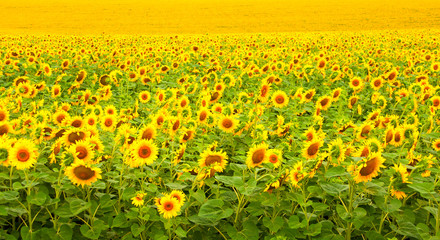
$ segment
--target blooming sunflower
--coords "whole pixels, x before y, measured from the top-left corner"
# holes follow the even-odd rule
[[[398,199],[402,199],[407,197],[406,193],[402,191],[398,190],[395,190],[393,186],[392,186],[390,190],[391,196],[393,196]]]
[[[181,139],[180,140],[181,143],[185,143],[191,140],[195,137],[195,129],[186,129],[185,127],[185,132],[183,134]]]
[[[278,90],[272,94],[272,102],[276,108],[282,108],[288,105],[289,101],[289,99],[287,95],[284,91]]]
[[[144,91],[140,92],[138,96],[141,103],[148,103],[146,102],[150,101],[151,97],[151,94],[147,91]]]
[[[105,131],[109,132],[113,132],[115,129],[116,123],[116,119],[115,115],[106,115],[101,118],[101,128]]]
[[[268,100],[269,96],[270,88],[270,84],[265,83],[263,84],[262,84],[260,88],[258,97],[260,101],[264,103],[265,102]]]
[[[362,166],[359,166],[359,168],[356,172],[355,178],[354,179],[357,183],[362,182],[367,182],[371,180],[373,178],[377,176],[380,171],[380,168],[384,167],[383,164],[385,160],[380,154],[376,153],[377,154],[372,154],[368,160],[364,162]]]
[[[156,205],[160,214],[162,214],[165,219],[169,219],[177,216],[180,211],[181,207],[178,200],[174,197],[168,195],[161,198],[156,201]]]
[[[11,140],[6,136],[0,136],[0,166],[2,165],[7,167],[10,163],[9,158],[9,154],[11,147]]]
[[[342,92],[342,88],[337,88],[333,90],[332,95],[332,102],[336,102],[339,98]]]
[[[151,140],[139,139],[141,140],[137,140],[131,145],[131,149],[130,154],[134,159],[136,161],[141,164],[145,164],[149,165],[153,163],[157,158],[158,153],[158,149],[155,143]]]
[[[93,147],[91,145],[88,141],[82,140],[80,140],[70,146],[68,150],[75,158],[75,163],[77,159],[78,160],[81,161],[85,163],[89,163],[94,157]]]
[[[65,120],[67,120],[69,118],[69,114],[66,112],[62,110],[60,110],[54,113],[52,118],[54,123],[58,125],[58,126],[62,126],[65,125],[64,119]]]
[[[178,190],[173,190],[169,195],[169,196],[174,198],[178,200],[178,204],[179,202],[180,206],[184,206],[183,205],[185,201],[185,197],[186,197],[184,193],[182,192],[184,191]]]
[[[378,91],[383,85],[383,79],[380,77],[376,77],[378,78],[374,78],[370,83],[370,86],[376,91]]]
[[[103,143],[100,138],[98,134],[94,135],[92,135],[88,140],[89,142],[92,146],[92,150],[95,151],[100,152],[98,153],[103,153],[104,149],[104,147]]]
[[[349,84],[350,88],[351,88],[356,91],[362,88],[363,84],[363,82],[361,78],[357,77],[356,77],[352,79],[351,79]]]
[[[6,109],[0,108],[0,123],[8,121],[9,117],[9,111]]]
[[[369,122],[364,122],[364,123],[360,125],[357,129],[357,139],[366,139],[368,136],[370,132],[370,131],[374,129],[374,125]]]
[[[328,96],[323,96],[319,98],[316,103],[317,104],[317,108],[321,109],[322,110],[326,110],[330,107],[332,100],[332,98]]]
[[[81,185],[83,188],[85,184],[89,186],[93,183],[102,178],[101,173],[101,169],[96,167],[91,167],[82,163],[73,163],[71,166],[67,167],[65,171],[65,175],[70,179],[72,183],[76,185]]]
[[[329,153],[328,157],[329,157],[331,162],[336,162],[339,164],[344,161],[346,157],[345,152],[346,152],[346,148],[341,138],[338,137],[330,142],[328,146],[328,153]]]
[[[437,140],[433,141],[432,146],[436,151],[440,151],[440,139],[435,139]]]
[[[197,119],[198,123],[203,124],[205,124],[206,123],[208,118],[210,115],[210,113],[208,109],[206,108],[201,108],[197,113]]]
[[[144,201],[143,199],[146,194],[144,193],[137,193],[135,197],[131,198],[132,202],[132,204],[136,206],[136,207],[140,207],[140,206],[144,205]]]
[[[63,133],[63,142],[66,146],[70,146],[71,144],[75,144],[76,142],[80,140],[84,140],[88,137],[90,136],[88,132],[82,129],[72,128]]]
[[[13,147],[11,148],[9,152],[9,156],[10,164],[18,169],[28,169],[30,168],[37,162],[38,152],[34,142],[30,140],[26,139],[19,139],[18,141],[14,143]]]
[[[281,165],[282,161],[282,151],[278,149],[271,149],[267,151],[268,159],[269,162],[273,164],[274,168],[278,168]]]
[[[319,151],[319,148],[322,147],[323,143],[323,140],[319,138],[317,138],[313,140],[305,143],[305,145],[303,149],[302,156],[306,158],[307,159],[312,159],[316,157]]]
[[[69,125],[76,128],[80,128],[84,126],[84,121],[82,117],[80,116],[75,116],[73,117],[69,117],[67,121],[69,122]]]
[[[52,89],[52,98],[55,98],[61,95],[61,86],[57,84],[53,86]]]
[[[207,148],[201,153],[199,161],[198,160],[199,167],[208,167],[215,170],[215,172],[223,172],[223,171],[226,167],[228,157],[227,156],[225,152],[221,151],[214,151],[209,149],[211,148]]]
[[[156,128],[153,124],[149,124],[147,125],[141,129],[139,135],[140,139],[150,140],[151,139],[155,139],[157,132]]]
[[[268,153],[267,155],[268,145],[265,143],[260,143],[262,144],[255,145],[248,151],[247,156],[246,163],[249,168],[253,168],[259,166],[263,163],[268,161]]]
[[[222,130],[228,133],[234,133],[234,131],[238,124],[238,120],[233,117],[229,116],[222,116],[218,121],[218,127]]]

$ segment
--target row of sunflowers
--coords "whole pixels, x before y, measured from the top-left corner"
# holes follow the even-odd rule
[[[201,35],[128,36],[2,36],[0,44],[0,234],[7,239],[259,239],[395,239],[399,238],[436,239],[440,238],[439,169],[440,135],[439,131],[440,73],[439,32],[435,30],[405,30],[395,31]]]

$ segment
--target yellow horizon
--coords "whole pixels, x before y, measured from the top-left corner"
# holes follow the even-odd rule
[[[190,34],[223,33],[295,32],[312,31],[355,31],[366,30],[440,28],[440,13],[437,0],[402,1],[394,0],[372,0],[368,1],[354,0],[311,0],[307,1],[291,0],[190,0],[166,0],[162,1],[140,0],[99,0],[92,2],[84,0],[71,0],[57,1],[53,0],[27,1],[17,1],[0,1],[0,34],[154,34]]]

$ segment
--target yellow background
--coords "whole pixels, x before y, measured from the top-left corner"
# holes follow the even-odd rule
[[[167,0],[163,1],[117,0],[56,0],[25,1],[15,0],[11,1],[0,0],[0,34],[36,34],[40,33],[69,34],[143,34],[208,33],[273,32],[316,31],[352,30],[398,29],[417,28],[440,28],[440,0],[405,0],[401,1],[393,0],[331,0],[327,1],[321,0],[258,0],[254,1],[238,0]]]

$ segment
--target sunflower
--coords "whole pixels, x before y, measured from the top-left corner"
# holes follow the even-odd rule
[[[384,167],[383,164],[385,160],[380,154],[376,153],[377,154],[372,154],[367,161],[363,162],[362,166],[359,166],[355,173],[355,177],[354,179],[357,183],[362,182],[367,182],[378,175],[379,172],[381,167]]]
[[[313,127],[309,127],[303,135],[304,136],[306,137],[308,142],[312,141],[317,137],[317,133],[314,127],[312,126]]]
[[[374,129],[374,125],[369,122],[365,122],[358,127],[357,128],[357,139],[366,139],[370,133],[370,131]]]
[[[203,124],[205,124],[210,115],[210,111],[206,108],[204,108],[202,107],[197,113],[197,119],[198,123]]]
[[[269,93],[271,88],[270,89],[270,84],[265,83],[263,84],[262,84],[260,88],[258,97],[261,102],[263,102],[263,103],[267,101],[269,97]]]
[[[131,145],[130,154],[134,159],[134,161],[138,162],[140,164],[145,164],[150,165],[157,159],[158,155],[158,149],[155,143],[151,140],[140,139],[138,140],[137,140]]]
[[[88,126],[92,127],[96,126],[97,120],[98,119],[96,115],[92,113],[88,115],[84,118],[84,120],[86,124],[86,126]]]
[[[181,207],[178,200],[174,197],[170,196],[165,196],[156,200],[156,205],[160,214],[162,214],[165,219],[169,219],[177,216],[180,211]]]
[[[319,151],[319,148],[322,147],[323,143],[323,140],[319,138],[317,138],[313,140],[305,143],[305,145],[303,149],[302,156],[306,158],[307,159],[312,159],[316,157]]]
[[[184,96],[179,99],[178,108],[182,110],[183,109],[187,108],[189,106],[190,102],[188,97],[186,96]]]
[[[440,139],[437,139],[433,141],[432,146],[436,151],[440,151]]]
[[[199,167],[207,167],[215,171],[212,173],[219,172],[223,172],[223,171],[226,167],[228,157],[227,156],[225,152],[221,151],[213,151],[208,148],[201,153],[199,161],[198,160]]]
[[[172,161],[173,164],[176,165],[181,161],[185,153],[186,149],[186,143],[183,143],[182,145],[181,143],[179,149],[175,152],[175,156]]]
[[[144,205],[144,201],[143,199],[146,194],[144,193],[137,193],[135,197],[131,198],[132,202],[132,204],[136,206],[136,207],[140,207],[140,206]]]
[[[350,88],[351,88],[356,91],[357,90],[361,89],[363,84],[363,82],[361,78],[357,77],[356,77],[352,79],[351,79],[349,84]]]
[[[339,98],[341,94],[342,90],[342,88],[337,88],[333,90],[332,94],[332,98],[331,102],[336,102]]]
[[[393,186],[392,186],[390,190],[391,197],[392,196],[393,196],[398,199],[402,199],[407,197],[406,193],[402,191],[396,190],[395,190]]]
[[[0,124],[0,136],[7,135],[11,130],[10,124],[7,122],[2,123],[4,124]]]
[[[182,123],[180,118],[178,117],[172,117],[170,120],[170,131],[172,136],[174,136],[180,128]]]
[[[305,175],[303,172],[303,167],[304,169],[303,163],[302,161],[298,161],[289,172],[288,178],[287,180],[295,187],[299,187],[298,184],[305,176]]]
[[[140,92],[138,96],[141,103],[148,103],[146,102],[150,101],[151,97],[151,94],[147,91],[144,91]]]
[[[326,59],[322,58],[318,60],[316,68],[317,67],[320,71],[321,69],[321,71],[325,69],[326,65],[327,64]]]
[[[62,136],[63,136],[63,142],[66,146],[70,146],[71,144],[75,144],[77,141],[84,140],[91,135],[89,133],[83,129],[79,129],[73,128],[70,129],[65,131]]]
[[[378,91],[383,85],[383,79],[380,77],[376,77],[378,78],[374,78],[370,83],[370,86],[376,91]]]
[[[238,124],[238,120],[233,117],[229,116],[222,116],[218,121],[218,127],[222,130],[228,133],[234,133],[235,130]]]
[[[313,98],[316,92],[316,90],[315,89],[312,89],[308,90],[306,93],[305,91],[304,98],[305,102],[310,102]]]
[[[440,62],[436,62],[432,63],[431,67],[431,71],[435,72],[439,72],[440,70]]]
[[[14,143],[13,147],[10,149],[9,154],[9,158],[10,164],[18,169],[28,169],[30,168],[37,162],[38,152],[34,142],[30,140],[26,139],[19,139],[18,141]]]
[[[74,157],[76,163],[76,161],[80,161],[84,163],[90,163],[94,157],[94,154],[92,145],[88,141],[82,140],[80,140],[70,146],[68,150]]]
[[[268,155],[267,153],[268,149],[268,145],[265,143],[260,143],[262,144],[255,145],[248,151],[247,156],[246,163],[249,168],[253,168],[259,166],[268,161]]]
[[[344,144],[341,138],[338,137],[330,142],[328,146],[328,153],[329,153],[328,157],[330,158],[330,162],[334,162],[334,158],[336,160],[339,165],[341,163],[345,160],[346,156],[345,154],[347,149]]]
[[[284,91],[278,90],[272,94],[272,102],[276,108],[282,108],[288,105],[289,101],[289,99],[287,95]]]
[[[69,117],[67,121],[69,122],[68,126],[69,125],[76,128],[80,128],[84,126],[84,122],[82,117],[78,116],[73,116],[75,117]]]
[[[53,86],[52,89],[51,94],[52,92],[52,98],[55,98],[61,95],[61,86],[57,84]]]
[[[399,128],[394,129],[394,135],[393,140],[390,144],[397,147],[397,146],[401,146],[403,144],[403,140],[405,139],[404,133],[404,129],[401,127],[397,127]]]
[[[354,105],[356,104],[359,99],[359,97],[357,96],[351,96],[348,101],[348,107],[349,109],[353,109]]]
[[[10,162],[10,152],[12,141],[6,136],[0,136],[0,166],[2,165],[6,167],[9,166]]]
[[[185,127],[185,130],[180,141],[181,143],[185,143],[191,140],[195,137],[195,129],[186,129]]]
[[[50,162],[51,163],[56,163],[57,161],[57,157],[61,151],[62,146],[62,142],[61,139],[57,139],[52,145],[51,148],[51,152],[49,156]]]
[[[50,66],[48,64],[44,64],[42,65],[42,69],[43,73],[47,76],[51,76],[52,75],[52,71]]]
[[[140,134],[139,135],[140,139],[150,140],[151,139],[155,139],[157,132],[156,127],[152,124],[148,124],[148,125],[144,127],[140,130]]]
[[[269,162],[273,164],[274,168],[278,168],[281,164],[283,160],[282,157],[282,151],[278,149],[271,149],[267,151],[268,159]]]
[[[102,178],[101,173],[101,169],[100,169],[96,167],[91,167],[85,164],[81,163],[73,163],[71,166],[67,167],[65,171],[65,175],[70,179],[72,183],[76,185],[81,185],[83,188],[85,184],[89,186],[93,183]]]
[[[440,109],[440,96],[434,96],[431,98],[432,104],[432,105],[434,108],[436,110]]]
[[[394,69],[388,73],[387,72],[386,80],[387,78],[389,82],[392,82],[397,79],[398,73],[397,69]]]
[[[95,151],[100,152],[98,153],[103,153],[104,149],[104,147],[103,143],[100,139],[99,135],[92,135],[88,140],[89,142],[92,146],[92,150]]]
[[[319,98],[316,103],[317,107],[317,109],[326,110],[330,107],[332,100],[332,98],[328,96],[323,96]]]
[[[113,115],[117,116],[117,112],[116,107],[112,105],[109,105],[105,107],[104,112],[105,114],[109,115]]]
[[[115,129],[116,123],[116,119],[115,115],[106,115],[101,118],[101,128],[105,131],[109,132],[113,132]]]
[[[185,201],[185,197],[186,197],[184,193],[182,192],[184,191],[178,190],[174,190],[169,194],[167,195],[178,200],[178,204],[179,202],[180,206],[184,206],[183,205]]]
[[[0,108],[0,123],[7,122],[9,118],[9,111],[6,109],[4,109]]]

